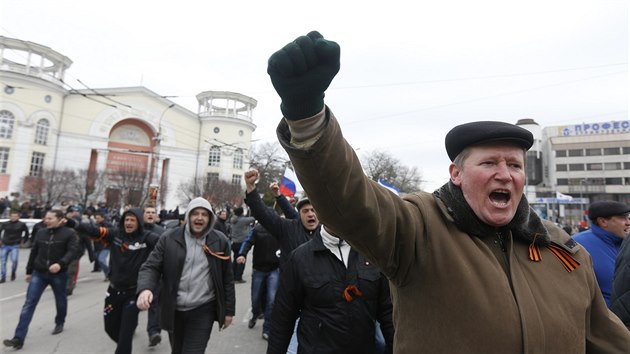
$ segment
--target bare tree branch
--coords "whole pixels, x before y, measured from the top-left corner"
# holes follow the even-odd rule
[[[402,194],[413,193],[421,190],[423,179],[416,166],[410,167],[404,165],[397,159],[387,152],[378,150],[375,150],[364,155],[362,162],[365,172],[369,178],[375,181],[382,179],[398,188]]]

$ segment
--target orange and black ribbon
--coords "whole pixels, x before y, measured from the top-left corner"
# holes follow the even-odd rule
[[[343,297],[347,302],[351,302],[353,299],[352,295],[357,296],[361,296],[363,295],[359,288],[356,285],[352,284],[346,287],[343,292]]]
[[[129,250],[129,247],[128,243],[124,242],[120,245],[121,253],[124,253],[128,248]]]
[[[546,246],[561,262],[567,271],[570,272],[574,270],[580,266],[580,263],[573,258],[568,251],[561,247],[551,243]]]
[[[576,269],[580,266],[580,263],[572,257],[570,253],[563,248],[552,243],[550,243],[545,246],[558,258],[565,268],[568,273]],[[542,258],[541,252],[538,245],[533,241],[529,246],[529,259],[535,262],[539,262]]]
[[[531,261],[538,262],[542,259],[542,255],[541,254],[540,249],[536,243],[535,243],[537,235],[534,235],[534,239],[530,245],[529,246],[529,258]]]
[[[230,256],[226,256],[225,257],[224,252],[213,252],[208,246],[204,244],[203,247],[203,251],[207,254],[215,257],[222,260],[230,260]]]

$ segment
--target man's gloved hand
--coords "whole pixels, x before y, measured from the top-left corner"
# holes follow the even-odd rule
[[[312,116],[320,112],[324,105],[324,93],[339,70],[340,66],[340,48],[338,44],[332,41],[326,40],[317,31],[313,31],[304,36],[300,37],[272,55],[269,59],[267,72],[270,76],[273,85],[282,100],[281,110],[285,118],[292,120],[298,120]]]

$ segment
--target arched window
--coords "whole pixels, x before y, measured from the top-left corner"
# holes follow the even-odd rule
[[[0,138],[11,139],[15,120],[14,114],[7,110],[0,110]]]
[[[214,146],[210,148],[209,155],[208,165],[211,166],[219,166],[220,164],[221,152],[219,147],[218,146]]]
[[[47,119],[40,119],[37,123],[35,135],[35,144],[44,145],[48,144],[47,143],[47,139],[49,130],[49,123]]]
[[[233,164],[233,168],[236,169],[243,169],[243,150],[241,149],[236,149],[234,153]]]

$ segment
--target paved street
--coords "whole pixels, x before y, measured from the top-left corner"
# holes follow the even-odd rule
[[[64,332],[54,336],[50,334],[54,326],[55,307],[53,294],[49,287],[44,293],[35,312],[24,346],[21,350],[15,351],[11,348],[7,349],[2,345],[0,349],[1,353],[113,353],[115,349],[115,343],[104,333],[102,314],[103,299],[107,286],[102,273],[91,273],[92,265],[84,255],[80,267],[79,282],[73,295],[69,297],[68,312]],[[206,353],[245,354],[257,354],[266,352],[266,341],[261,338],[262,328],[262,321],[258,321],[254,329],[247,329],[248,314],[250,309],[251,264],[247,264],[244,277],[248,281],[244,284],[236,284],[236,314],[233,325],[220,333],[215,324]],[[8,278],[6,283],[0,285],[0,332],[2,339],[12,338],[26,294],[27,284],[24,280],[25,268],[30,250],[21,248],[17,277],[12,283]],[[147,313],[142,311],[134,340],[133,353],[171,353],[166,332],[162,332],[163,342],[155,347],[149,349],[146,328]],[[6,265],[10,274],[10,262]]]

